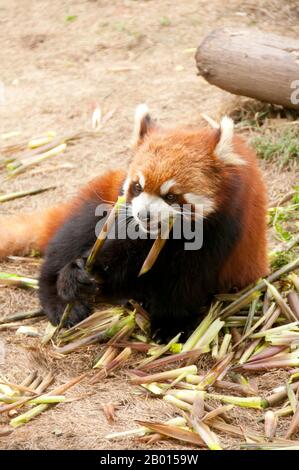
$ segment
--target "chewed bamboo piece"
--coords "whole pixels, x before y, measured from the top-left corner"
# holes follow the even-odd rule
[[[92,269],[97,256],[101,249],[112,227],[115,222],[116,217],[120,207],[125,203],[125,196],[119,196],[118,199],[110,213],[99,234],[95,243],[87,259],[85,267],[86,271],[90,273]],[[69,303],[66,307],[59,324],[55,332],[56,338],[58,333],[64,325],[66,320],[70,314],[73,306]]]
[[[125,196],[119,196],[117,202],[116,202],[100,232],[100,233],[88,257],[85,268],[90,273],[92,269],[97,256],[101,249],[112,227],[115,222],[116,217],[120,208],[126,201]]]
[[[149,252],[147,257],[144,262],[141,268],[138,276],[145,274],[152,268],[156,261],[168,238],[168,236],[173,226],[174,222],[174,218],[170,217],[166,228],[160,232],[157,238],[153,244]]]

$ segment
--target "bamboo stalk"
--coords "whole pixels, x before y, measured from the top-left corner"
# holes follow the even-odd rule
[[[276,405],[280,402],[287,397],[287,390],[285,386],[284,385],[282,390],[271,395],[265,398],[267,402],[269,407],[272,407]],[[298,390],[299,386],[299,380],[298,382],[291,384],[291,388],[296,392]]]
[[[57,155],[65,151],[67,144],[63,143],[43,153],[41,153],[32,158],[28,158],[24,161],[19,161],[16,163],[8,164],[7,167],[9,171],[9,176],[5,179],[9,179],[18,175],[23,172],[28,168],[41,162],[49,158]]]
[[[147,371],[167,365],[168,365],[174,362],[192,361],[192,362],[196,361],[201,354],[201,350],[191,350],[193,351],[188,351],[176,354],[169,355],[160,359],[156,359],[152,362],[141,367],[138,364],[138,368],[144,370],[142,371]]]
[[[38,415],[49,408],[50,404],[43,403],[38,405],[24,413],[11,420],[10,423],[13,427],[18,427],[25,424]],[[72,387],[79,383],[87,377],[88,373],[84,373],[72,379],[65,384],[49,392],[48,396],[63,394]],[[11,405],[7,405],[7,407],[12,406],[17,406],[21,404],[27,403],[32,398],[25,398],[27,399],[19,402],[21,403],[16,403]],[[14,408],[9,408],[12,409]]]
[[[263,279],[262,280],[255,285],[255,286],[248,290],[243,293],[241,297],[236,300],[231,304],[220,312],[221,318],[225,319],[228,316],[230,316],[232,311],[237,312],[241,308],[240,305],[244,305],[243,302],[249,301],[249,300],[253,294],[259,291],[264,291],[267,287],[267,286]],[[266,281],[271,283],[277,280],[284,275],[296,270],[299,266],[299,258],[297,258],[273,273],[269,275],[266,279]]]
[[[191,404],[174,396],[174,395],[167,394],[163,396],[163,400],[172,405],[184,411],[188,411],[191,412],[193,408],[193,404]]]
[[[233,425],[225,422],[219,418],[215,418],[209,422],[210,426],[211,427],[222,432],[223,432],[236,436],[244,438],[244,437],[249,438],[255,442],[259,442],[264,438],[255,431],[252,431],[246,427],[246,433],[238,426]]]
[[[249,311],[247,319],[246,317],[246,322],[244,327],[243,334],[245,334],[251,329],[254,316],[256,311],[257,305],[259,298],[257,298],[252,301]]]
[[[299,297],[297,293],[295,292],[290,292],[287,297],[288,297],[288,301],[291,309],[295,316],[298,322],[299,320]]]
[[[148,357],[139,363],[138,368],[142,369],[160,357],[168,351],[173,344],[177,343],[181,333],[179,333],[166,344],[167,345],[161,346],[155,346],[149,350],[148,354],[152,355],[150,356],[152,357]]]
[[[37,394],[43,393],[52,383],[54,381],[54,377],[51,371],[42,379],[42,380],[40,384],[37,386],[35,390]]]
[[[298,403],[292,420],[288,429],[285,437],[288,439],[289,438],[298,430],[299,426],[299,405]]]
[[[112,433],[105,436],[105,439],[111,440],[110,439],[116,440],[129,437],[141,437],[152,432],[148,427],[142,426],[141,427],[130,430],[119,432]],[[182,417],[177,417],[169,420],[164,423],[164,424],[176,426],[180,427],[184,427],[186,424],[186,419]]]
[[[226,403],[241,407],[249,408],[262,409],[267,407],[268,403],[266,400],[260,397],[241,397],[225,395],[216,394],[208,393],[204,391],[184,390],[177,390],[173,389],[168,392],[168,394],[174,395],[177,399],[186,401],[188,403],[193,404],[195,400],[199,394],[204,393],[204,397],[214,399]]]
[[[204,447],[205,445],[203,441],[199,435],[191,431],[183,429],[177,426],[174,426],[161,423],[154,423],[146,421],[137,420],[137,423],[143,426],[148,428],[154,432],[156,432],[160,434],[164,434],[169,437],[182,441],[194,444],[200,447]]]
[[[52,190],[57,188],[57,186],[49,186],[47,187],[41,188],[16,192],[8,194],[0,195],[0,203],[4,203],[10,201],[28,196],[30,196],[40,194],[47,191]]]
[[[54,395],[48,396],[44,395],[34,398],[30,398],[28,402],[28,404],[50,404],[61,403],[65,401],[65,397],[61,395]],[[23,396],[15,397],[10,397],[2,395],[0,395],[0,402],[8,404],[16,403],[21,400],[27,399],[28,398]]]
[[[15,390],[15,391],[20,392],[34,394],[32,395],[36,394],[36,391],[33,389],[29,387],[25,386],[21,384],[15,384],[11,382],[4,379],[0,378],[0,384],[7,386],[8,387]],[[0,385],[0,393],[4,395],[8,395],[9,393],[7,389],[7,391]],[[15,394],[15,392],[12,393]],[[19,393],[18,394],[19,397]]]
[[[230,411],[234,408],[234,405],[222,405],[205,414],[202,419],[203,422],[206,422],[214,420],[215,418],[224,414],[225,414]]]
[[[129,302],[132,306],[135,311],[136,311],[135,316],[135,320],[137,325],[144,334],[148,336],[150,335],[150,320],[148,312],[137,302],[132,299]]]
[[[103,226],[97,239],[86,261],[85,270],[90,273],[92,272],[93,266],[100,251],[112,227],[115,222],[115,219],[120,207],[125,203],[125,196],[119,196],[106,221]],[[59,332],[63,327],[72,310],[72,305],[68,304],[65,309],[62,316],[59,324],[55,333],[56,338]]]
[[[139,276],[146,274],[153,266],[155,263],[167,240],[174,223],[174,218],[170,216],[169,220],[169,224],[167,224],[167,227],[160,231],[149,252],[142,266],[138,275]]]
[[[29,288],[38,289],[38,280],[27,277],[17,275],[3,272],[0,272],[0,284],[25,288]]]
[[[270,346],[265,349],[259,353],[257,353],[252,356],[248,359],[247,363],[251,363],[257,361],[259,361],[270,358],[277,355],[281,353],[287,349],[287,346]]]
[[[194,417],[190,419],[190,423],[191,423],[193,428],[199,436],[206,444],[209,448],[211,450],[223,450],[215,433],[211,431],[208,425],[200,420]]]
[[[296,316],[284,300],[276,288],[265,279],[264,278],[264,282],[267,286],[277,303],[280,307],[282,311],[285,315],[288,320],[291,321],[297,321],[298,319]]]
[[[288,382],[286,382],[286,388],[289,401],[291,407],[294,414],[296,413],[297,405],[298,405],[298,401],[295,394],[293,390]]]
[[[251,338],[258,338],[269,337],[269,335],[273,335],[284,332],[297,331],[299,330],[299,322],[295,320],[295,322],[285,324],[280,326],[267,329],[260,330],[259,332],[251,334]]]
[[[214,305],[216,306],[211,306],[211,307],[208,313],[203,319],[184,344],[182,350],[182,352],[186,352],[194,349],[196,344],[200,338],[204,335],[215,319],[217,309],[219,304]]]
[[[30,386],[35,379],[37,375],[37,371],[35,370],[31,372],[30,372],[26,378],[22,381],[21,385],[26,387]]]
[[[122,352],[117,355],[114,359],[112,359],[110,363],[106,364],[106,365],[103,370],[101,370],[93,376],[93,377],[90,381],[91,384],[93,384],[102,379],[103,379],[108,376],[108,373],[110,373],[116,369],[122,366],[127,361],[131,354],[131,349],[129,348],[125,348]]]
[[[259,299],[261,295],[261,291],[256,288],[257,289],[252,289],[248,294],[244,294],[233,302],[219,313],[219,317],[224,320],[238,312],[243,308],[246,307],[255,300]]]
[[[295,273],[291,273],[289,276],[289,277],[293,284],[297,292],[299,292],[299,278]]]
[[[228,352],[232,337],[233,336],[229,333],[226,333],[223,338],[223,340],[219,350],[218,357],[219,360],[223,359]]]
[[[56,133],[52,131],[50,131],[46,133],[46,135],[32,139],[28,142],[28,147],[31,149],[37,148],[45,145],[51,142],[52,140],[56,135]]]
[[[107,341],[109,337],[107,334],[107,330],[105,330],[98,333],[91,335],[70,343],[64,346],[60,347],[56,347],[56,351],[60,354],[68,354],[81,348],[88,345],[94,344],[99,342],[103,342]]]
[[[119,196],[105,223],[102,228],[98,237],[87,259],[85,269],[89,272],[91,272],[96,258],[100,251],[112,227],[115,222],[116,217],[120,207],[125,203],[125,196]]]
[[[260,331],[264,331],[271,327],[274,324],[278,317],[280,313],[280,309],[279,307],[275,309],[275,304],[272,304],[265,313],[262,318],[267,318],[269,319],[265,322]],[[242,354],[241,359],[240,357],[239,363],[242,364],[246,362],[252,355],[260,343],[260,339],[252,341]],[[252,328],[248,330],[247,329],[247,333],[254,331]]]
[[[137,377],[132,377],[131,382],[135,384],[144,384],[153,382],[157,382],[170,379],[175,379],[183,373],[192,374],[196,374],[197,372],[197,368],[195,365],[191,365],[185,367],[171,370],[154,374],[144,376],[140,377],[136,376]]]
[[[13,322],[21,321],[34,318],[40,317],[44,317],[44,312],[40,309],[36,310],[35,310],[23,313],[19,313],[8,316],[5,317],[0,320],[0,325]]]
[[[244,364],[236,367],[236,369],[241,369],[245,371],[267,371],[271,369],[282,368],[287,368],[297,366],[299,366],[299,357],[298,359],[294,359],[290,358],[285,356],[276,358],[275,360],[275,358],[271,360],[271,359],[263,361],[256,361],[249,363]]]
[[[234,356],[234,353],[228,353],[228,354],[217,362],[204,377],[199,383],[198,386],[199,389],[204,389],[214,384],[220,376],[221,375],[222,375],[224,371],[226,372],[230,366],[231,363]]]
[[[99,368],[106,367],[117,355],[117,350],[115,347],[109,346],[104,352],[104,354],[97,360],[96,361],[94,366],[93,367],[94,369]]]
[[[266,324],[268,320],[273,316],[274,303],[263,316],[242,336],[239,342],[235,343],[232,349],[232,350],[236,350],[242,342],[249,337],[252,337],[253,332],[260,326],[264,323]]]

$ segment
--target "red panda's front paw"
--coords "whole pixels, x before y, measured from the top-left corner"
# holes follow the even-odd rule
[[[64,324],[64,328],[69,328],[75,325],[83,320],[87,317],[92,313],[92,307],[86,303],[76,302],[72,307],[70,314],[66,320]]]
[[[68,302],[75,302],[76,300],[89,299],[95,298],[99,291],[99,286],[95,279],[84,269],[84,259],[79,259],[71,262],[64,266],[59,273],[57,281],[57,289],[59,297]]]

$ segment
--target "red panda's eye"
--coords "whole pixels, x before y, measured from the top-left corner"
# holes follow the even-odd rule
[[[168,193],[164,198],[168,203],[173,203],[177,201],[178,200],[178,196],[177,195],[172,193]]]
[[[138,195],[143,191],[142,187],[139,182],[134,182],[132,186],[132,188],[134,195]]]

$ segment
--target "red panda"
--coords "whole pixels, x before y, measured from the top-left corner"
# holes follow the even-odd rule
[[[50,321],[57,325],[68,301],[73,303],[73,310],[67,324],[74,324],[90,313],[92,308],[92,299],[98,292],[97,277],[101,278],[101,294],[113,298],[134,298],[140,301],[151,315],[152,331],[158,331],[162,339],[192,328],[212,294],[235,287],[241,289],[268,273],[266,234],[266,192],[255,154],[240,137],[234,136],[232,119],[224,117],[218,129],[189,127],[161,130],[152,119],[145,104],[136,109],[135,126],[135,149],[128,171],[116,170],[94,179],[71,201],[39,213],[6,218],[0,221],[2,237],[0,244],[0,257],[38,247],[46,255],[41,271],[39,295],[42,306]],[[150,232],[148,217],[156,217],[160,220],[172,214],[184,216],[184,206],[188,204],[192,221],[196,221],[196,210],[200,207],[203,232],[203,246],[196,250],[185,250],[184,235],[180,240],[170,237],[152,269],[145,275],[138,277],[139,270],[153,243],[152,237],[107,240],[96,261],[93,276],[86,274],[84,267],[85,260],[96,239],[95,228],[101,218],[95,214],[100,203],[115,202],[122,192],[130,209],[124,218],[131,220],[146,233]]]

